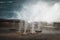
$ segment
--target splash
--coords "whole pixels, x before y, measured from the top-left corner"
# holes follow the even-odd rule
[[[35,2],[37,3],[31,2],[24,4],[23,5],[22,9],[19,13],[19,11],[14,13],[18,14],[17,15],[17,18],[20,19],[24,20],[30,23],[30,22],[34,22],[38,21],[39,22],[41,21],[50,22],[48,23],[53,22],[59,22],[60,18],[59,20],[60,16],[59,18],[60,14],[60,10],[59,12],[60,8],[59,4],[60,4],[60,3],[57,3],[53,4],[52,6],[50,5],[46,2],[40,1]],[[34,24],[32,24],[32,28],[31,31],[32,33],[35,32],[34,28]],[[27,23],[25,27],[25,33],[27,28]],[[39,28],[40,24],[38,27],[38,31],[40,27]]]
[[[60,10],[59,12],[60,8],[59,4],[60,4],[60,3],[56,3],[55,4],[51,6],[47,3],[45,2],[39,2],[41,1],[34,3],[29,4],[31,3],[25,4],[24,3],[22,10],[19,12],[15,12],[17,13],[17,17],[18,19],[22,19],[26,21],[30,21],[29,20],[33,22],[34,21],[43,21],[50,22],[59,21],[56,19],[58,19],[60,15]]]

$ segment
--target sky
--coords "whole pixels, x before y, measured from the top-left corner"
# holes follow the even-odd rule
[[[53,22],[60,22],[60,0],[0,0],[0,6],[1,4],[0,9],[0,18],[4,18],[9,19],[7,18],[12,19],[19,19],[27,21],[32,21],[30,22],[36,21],[40,21]]]

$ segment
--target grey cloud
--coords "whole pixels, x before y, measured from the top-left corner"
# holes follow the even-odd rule
[[[41,1],[52,2],[60,2],[60,0],[41,0]]]
[[[27,0],[0,0],[0,18],[7,18],[16,17],[16,14],[13,12],[16,11],[21,10],[22,6],[22,4]]]
[[[40,0],[51,4],[54,4],[60,2],[60,0]]]
[[[50,6],[52,6],[56,3],[60,3],[60,0],[32,0],[36,2],[39,1],[45,2]]]
[[[39,1],[42,2],[40,1],[45,2],[52,6],[53,5],[56,3],[59,3],[60,1],[60,0],[27,0],[27,3],[31,2],[29,3],[32,3],[30,4],[35,3]]]

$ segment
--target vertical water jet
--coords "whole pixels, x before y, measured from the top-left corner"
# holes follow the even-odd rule
[[[27,32],[28,24],[25,20],[24,29],[24,34],[28,33]]]
[[[37,31],[41,32],[41,25],[39,21]]]
[[[34,23],[30,24],[32,25],[31,28],[31,33],[35,33],[35,28]]]

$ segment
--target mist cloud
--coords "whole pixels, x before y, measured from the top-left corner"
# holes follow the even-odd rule
[[[10,3],[6,7],[5,5],[2,5],[0,6],[0,18],[11,18],[14,19],[15,17],[16,19],[22,19],[22,20],[26,20],[26,21],[47,21],[47,22],[60,22],[60,0],[13,0],[13,1],[10,1],[10,0],[9,1],[2,1],[2,2],[0,2],[0,4],[7,3],[8,2]],[[10,2],[9,2],[10,1]]]
[[[60,22],[59,19],[60,21],[60,10],[59,12],[60,8],[60,5],[59,7],[60,3],[59,0],[40,0],[36,1],[35,0],[27,2],[25,4],[24,3],[21,11],[22,12],[17,12],[18,15],[19,13],[21,14],[17,16],[19,17],[17,18],[25,20],[30,21],[28,20],[33,21],[40,21],[53,22]],[[22,15],[22,16],[21,17],[21,15]]]

